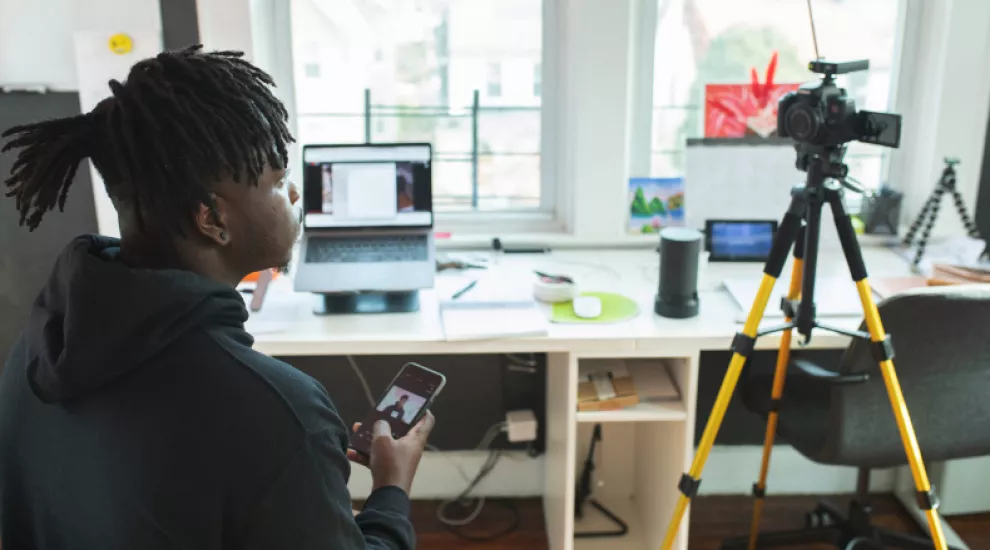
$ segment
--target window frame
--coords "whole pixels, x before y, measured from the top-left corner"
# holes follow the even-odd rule
[[[532,75],[533,77],[532,89],[531,90],[533,97],[537,97],[541,99],[541,106],[542,104],[542,81],[543,77],[542,72],[542,61],[534,64]]]
[[[555,74],[561,49],[558,44],[563,23],[558,20],[560,4],[567,0],[542,0],[542,53],[540,64],[542,70],[540,122],[540,199],[538,208],[533,210],[507,210],[452,212],[435,212],[435,228],[437,232],[467,235],[494,235],[552,233],[560,233],[566,229],[566,204],[571,196],[564,185],[557,185],[557,168],[562,150],[555,139],[562,101],[544,102],[543,98],[556,96]],[[291,9],[295,0],[273,1],[275,16],[269,19],[268,25],[273,37],[274,56],[282,65],[275,75],[279,82],[283,99],[292,98],[285,102],[290,118],[292,131],[296,130],[295,80],[291,28]],[[298,165],[301,160],[299,153],[302,144],[295,144],[289,154],[292,165]]]
[[[502,98],[502,76],[503,72],[502,63],[499,61],[488,61],[486,69],[486,95],[490,98]],[[494,89],[498,93],[492,93]]]
[[[630,153],[630,176],[649,177],[652,163],[653,115],[653,86],[655,62],[655,46],[659,6],[664,0],[633,0],[638,3],[642,14],[633,42],[636,46],[635,59],[635,72],[631,75],[635,105],[642,112],[649,112],[650,116],[634,118],[630,132],[632,143],[646,144],[633,147]],[[915,46],[918,23],[911,18],[918,18],[918,10],[913,7],[917,0],[898,0],[897,18],[890,86],[887,109],[891,112],[898,113],[898,105],[909,104],[908,95],[900,86],[904,79],[901,73],[912,70],[904,64],[905,55],[909,57]],[[881,166],[880,183],[886,183],[893,163],[899,156],[889,154],[889,151],[878,151],[888,153]],[[849,203],[858,209],[859,200],[847,194],[850,199]]]

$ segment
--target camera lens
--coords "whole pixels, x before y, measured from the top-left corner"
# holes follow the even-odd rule
[[[788,133],[794,140],[806,142],[813,140],[819,131],[821,120],[821,115],[808,106],[803,104],[795,104],[785,113],[785,126]]]

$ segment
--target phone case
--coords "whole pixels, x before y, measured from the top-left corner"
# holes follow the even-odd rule
[[[440,379],[440,383],[430,396],[426,400],[423,405],[409,424],[410,428],[418,423],[429,409],[446,384],[446,378],[443,374],[419,364],[410,362],[403,366],[396,374],[386,387],[386,388],[375,404],[382,402],[407,368],[416,368],[425,371],[434,375]],[[368,456],[364,450],[353,446],[353,440],[351,448],[363,455]]]

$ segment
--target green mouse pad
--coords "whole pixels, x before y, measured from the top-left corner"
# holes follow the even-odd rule
[[[589,319],[577,317],[573,311],[572,302],[560,302],[552,305],[551,321],[555,323],[614,323],[624,321],[635,317],[638,313],[638,306],[633,300],[623,295],[604,292],[583,292],[580,296],[596,296],[602,301],[602,314],[598,317]]]

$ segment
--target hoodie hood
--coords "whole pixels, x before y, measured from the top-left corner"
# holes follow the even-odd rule
[[[132,269],[117,260],[120,243],[117,239],[89,235],[75,238],[59,256],[49,280],[34,304],[24,334],[28,362],[28,377],[33,391],[43,401],[51,403],[72,400],[101,387],[145,363],[189,331],[203,327],[223,325],[236,328],[250,346],[251,338],[242,328],[247,315],[243,300],[235,289],[187,271]]]

